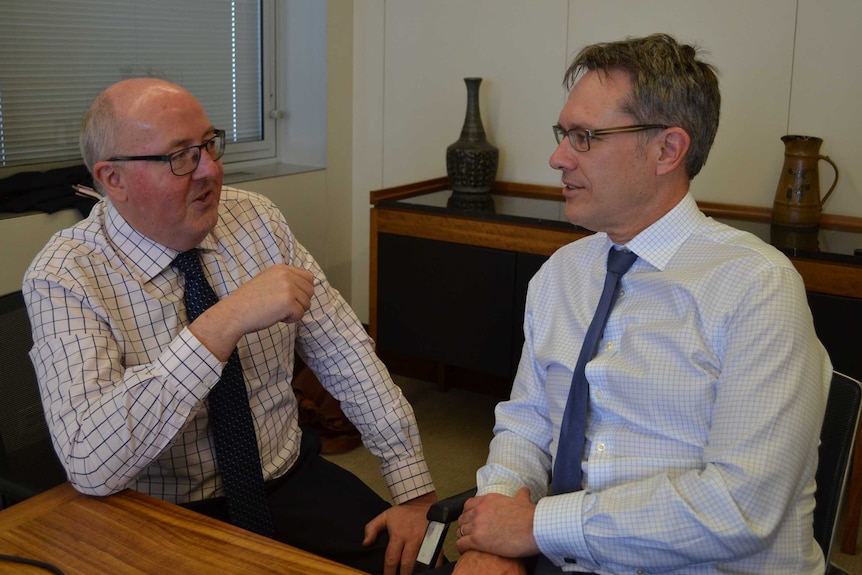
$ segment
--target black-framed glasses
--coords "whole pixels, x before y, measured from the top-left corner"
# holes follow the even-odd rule
[[[219,160],[224,155],[226,140],[224,130],[215,130],[213,137],[198,145],[192,146],[164,155],[116,156],[110,158],[106,161],[153,161],[168,162],[172,173],[177,176],[183,176],[193,172],[198,168],[202,151],[204,149],[213,161]]]
[[[567,130],[559,125],[552,126],[556,141],[558,145],[562,142],[564,138],[567,138],[573,148],[578,151],[585,152],[590,150],[590,140],[599,136],[620,133],[636,132],[654,129],[666,129],[670,127],[662,124],[644,124],[602,129],[590,130],[582,128],[574,128]]]

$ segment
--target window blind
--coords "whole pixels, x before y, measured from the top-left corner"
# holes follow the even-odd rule
[[[226,130],[228,143],[258,142],[264,139],[262,60],[261,0],[4,0],[0,4],[0,167],[79,159],[78,132],[82,115],[98,93],[117,80],[139,76],[155,76],[178,83],[198,97],[214,126]]]

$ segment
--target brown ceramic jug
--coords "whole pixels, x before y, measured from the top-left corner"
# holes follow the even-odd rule
[[[823,140],[817,137],[796,135],[786,135],[781,138],[785,145],[785,159],[775,196],[772,214],[772,224],[796,228],[817,227],[823,206],[833,191],[837,183],[839,174],[837,166],[829,157],[820,154],[819,150]],[[835,173],[833,183],[823,198],[820,197],[820,181],[818,164],[822,159],[831,165]]]

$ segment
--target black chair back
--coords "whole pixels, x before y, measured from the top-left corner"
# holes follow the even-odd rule
[[[32,345],[31,330],[22,295],[20,291],[0,297],[0,508],[4,508],[65,481],[66,475],[53,449],[45,420],[35,374],[28,353]]]
[[[838,372],[834,372],[829,392],[825,414],[820,436],[819,461],[816,473],[817,490],[815,495],[816,503],[814,514],[814,535],[823,550],[828,566],[832,543],[850,469],[850,462],[854,448],[862,401],[862,387],[858,381]]]

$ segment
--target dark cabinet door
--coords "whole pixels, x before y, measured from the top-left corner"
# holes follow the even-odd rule
[[[512,334],[512,378],[515,375],[520,358],[524,342],[523,324],[525,309],[525,300],[529,282],[535,274],[548,258],[548,256],[523,253],[517,253],[517,262],[514,307],[514,323]]]
[[[812,313],[817,334],[830,356],[834,369],[856,379],[862,378],[862,300],[853,298],[808,292],[808,300]]]
[[[513,305],[517,254],[512,252],[382,233],[378,237],[378,310],[377,345],[380,350],[408,355],[449,365],[509,378],[512,364],[512,345]]]

